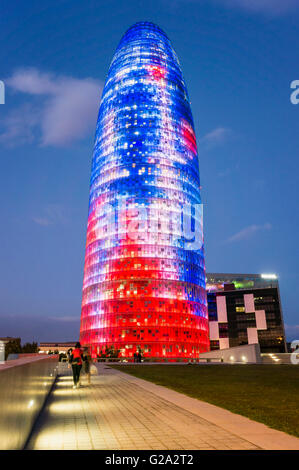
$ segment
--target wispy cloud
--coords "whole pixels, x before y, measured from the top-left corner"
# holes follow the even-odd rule
[[[217,173],[217,177],[221,178],[225,178],[231,174],[232,173],[232,169],[230,168],[228,168],[222,171],[220,171]]]
[[[14,109],[2,124],[3,130],[0,136],[0,142],[9,145],[15,145],[29,143],[36,140],[43,146],[63,146],[71,144],[75,141],[84,137],[95,128],[97,111],[99,106],[102,83],[92,78],[78,79],[72,77],[60,76],[49,73],[45,73],[33,68],[17,70],[11,77],[6,79],[7,86],[15,92],[23,94],[27,100],[25,105],[17,109]]]
[[[43,213],[41,216],[36,216],[32,217],[32,220],[37,224],[42,226],[46,226],[53,225],[59,223],[65,223],[67,220],[63,206],[59,204],[49,204],[44,208]]]
[[[34,142],[36,135],[36,130],[38,127],[40,122],[39,117],[39,109],[34,110],[31,105],[31,104],[27,103],[23,105],[16,110],[10,113],[7,117],[2,123],[2,133],[0,130],[0,144],[3,144],[9,147],[15,146],[16,144],[21,145]]]
[[[235,8],[247,12],[255,14],[263,14],[269,16],[278,16],[292,13],[299,9],[299,4],[298,0],[170,0],[172,1],[166,0],[173,8],[188,1],[195,4],[196,3],[200,6],[212,2],[216,5],[222,5],[229,9]]]
[[[51,317],[47,318],[51,321],[54,321],[60,323],[68,323],[77,322],[80,320],[80,316],[76,315],[78,316],[69,316],[55,317]]]
[[[209,146],[213,146],[222,144],[228,140],[232,135],[233,133],[231,129],[224,127],[217,127],[205,135],[200,139],[200,143]]]
[[[278,15],[285,14],[292,11],[299,10],[299,4],[298,0],[213,0],[228,7],[235,7],[251,12],[264,13],[272,15]]]
[[[10,315],[1,311],[0,313],[1,319],[1,333],[5,336],[10,336],[21,337],[23,343],[27,341],[50,341],[56,342],[71,341],[77,341],[80,325],[80,311],[77,316],[55,316],[51,317],[40,315],[35,316],[22,314],[18,315]]]
[[[273,227],[270,225],[272,224],[266,223],[262,225],[258,225],[254,224],[247,227],[236,233],[227,239],[225,243],[228,243],[240,241],[246,239],[248,239],[254,235],[258,232],[262,231],[269,230]]]
[[[285,330],[287,338],[292,341],[293,340],[299,340],[299,325],[293,325],[285,324]]]

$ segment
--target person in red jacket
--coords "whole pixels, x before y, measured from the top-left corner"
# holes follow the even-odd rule
[[[80,378],[80,374],[82,366],[83,354],[80,343],[78,342],[77,342],[72,352],[70,361],[72,365],[73,376],[73,380],[74,384],[73,387],[74,389],[79,387],[80,385],[80,381],[79,383]]]

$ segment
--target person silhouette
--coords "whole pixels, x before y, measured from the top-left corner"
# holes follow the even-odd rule
[[[71,354],[70,361],[72,365],[73,376],[73,380],[74,384],[73,387],[74,389],[79,387],[80,385],[81,387],[80,380],[80,375],[82,366],[83,356],[83,352],[81,348],[80,342],[77,342]]]

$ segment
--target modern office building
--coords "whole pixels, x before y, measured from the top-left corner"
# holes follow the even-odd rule
[[[286,352],[286,345],[282,311],[277,276],[266,274],[207,274],[207,292],[209,317],[210,345],[211,350],[222,349],[249,344],[259,343],[262,353],[273,353]]]
[[[82,344],[91,346],[93,355],[112,346],[120,350],[120,356],[131,357],[137,349],[141,348],[145,356],[174,358],[195,356],[209,349],[208,320],[205,281],[205,269],[202,236],[199,167],[195,134],[188,93],[177,56],[168,38],[160,28],[149,22],[140,22],[131,27],[123,36],[113,58],[103,92],[97,124],[92,165],[82,304],[80,340]],[[182,235],[182,226],[189,213],[190,231],[200,236],[194,241]]]

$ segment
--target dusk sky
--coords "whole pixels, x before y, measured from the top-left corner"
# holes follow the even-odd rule
[[[291,82],[299,79],[299,0],[99,0],[38,0],[2,0],[0,22],[0,80],[4,81],[6,89],[5,104],[0,106],[1,210],[0,255],[0,336],[21,336],[23,341],[69,341],[78,340],[91,162],[95,129],[102,88],[115,50],[124,32],[136,21],[153,21],[166,32],[179,57],[190,96],[198,144],[204,214],[204,229],[207,272],[256,273],[276,273],[279,277],[287,339],[299,339],[298,278],[298,143],[299,106],[291,103]]]

